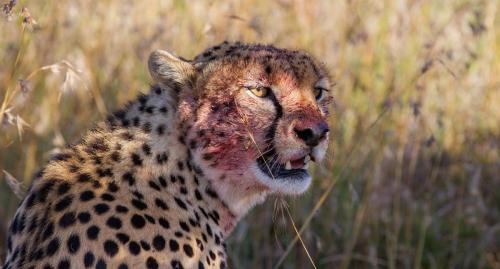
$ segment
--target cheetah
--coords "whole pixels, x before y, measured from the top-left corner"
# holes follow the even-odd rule
[[[10,226],[7,243],[8,254],[4,268],[98,268],[149,268],[227,268],[226,239],[240,219],[253,207],[272,194],[295,195],[305,192],[312,180],[307,168],[309,161],[319,162],[324,158],[328,143],[329,126],[326,121],[331,103],[330,80],[325,68],[305,52],[283,49],[268,45],[225,42],[206,50],[192,60],[183,59],[163,50],[154,51],[149,57],[148,66],[153,82],[150,90],[111,115],[83,137],[81,141],[54,155],[45,167],[36,175]]]

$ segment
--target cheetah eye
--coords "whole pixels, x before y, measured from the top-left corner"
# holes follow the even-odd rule
[[[251,87],[247,89],[254,94],[256,96],[262,98],[267,97],[269,95],[270,89],[266,87]]]
[[[324,91],[325,91],[325,89],[321,87],[315,87],[313,91],[314,95],[316,99],[317,100],[321,99],[322,96]]]

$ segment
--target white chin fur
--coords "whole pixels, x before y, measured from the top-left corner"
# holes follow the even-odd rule
[[[311,183],[312,179],[310,175],[304,178],[298,179],[274,179],[262,172],[256,163],[255,163],[250,166],[250,170],[255,176],[259,182],[270,188],[272,192],[284,194],[294,195],[298,195],[303,193],[307,190]]]

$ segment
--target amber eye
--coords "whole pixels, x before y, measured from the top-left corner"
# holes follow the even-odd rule
[[[314,95],[316,99],[317,100],[321,99],[321,98],[323,94],[324,89],[320,87],[315,87],[313,91]]]
[[[252,88],[247,88],[256,96],[262,98],[267,97],[269,94],[270,89],[266,87],[250,87]]]

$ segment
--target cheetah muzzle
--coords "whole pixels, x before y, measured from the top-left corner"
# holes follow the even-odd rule
[[[111,115],[83,137],[80,142],[61,151],[36,175],[11,224],[7,244],[8,254],[4,268],[149,268],[227,268],[225,240],[240,219],[254,206],[271,194],[301,194],[310,186],[311,178],[307,169],[310,161],[322,161],[327,150],[329,129],[326,119],[331,102],[329,77],[324,67],[304,52],[281,49],[272,46],[224,42],[205,51],[189,61],[160,50],[153,52],[148,61],[149,70],[154,82],[150,92],[142,95]]]

